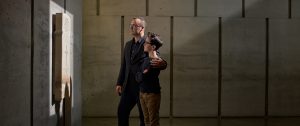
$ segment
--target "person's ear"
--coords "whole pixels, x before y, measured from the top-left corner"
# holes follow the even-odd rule
[[[154,45],[152,45],[152,49],[155,50],[156,46]]]

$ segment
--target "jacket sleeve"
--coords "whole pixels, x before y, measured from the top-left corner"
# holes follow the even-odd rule
[[[165,70],[167,67],[167,61],[166,61],[163,59],[162,59],[164,63],[164,65],[160,67],[160,70]]]
[[[159,69],[161,70],[165,70],[166,69],[168,64],[167,65],[167,61],[162,58],[160,59],[162,59],[164,63]],[[157,49],[157,54],[160,58],[160,53]]]
[[[118,78],[117,83],[117,85],[123,86],[123,85],[125,78],[126,64],[125,58],[125,54],[124,52],[123,54],[121,62],[121,65]],[[123,51],[125,52],[125,50]]]

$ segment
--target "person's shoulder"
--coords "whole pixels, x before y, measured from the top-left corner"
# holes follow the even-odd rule
[[[132,38],[131,40],[128,40],[125,44],[125,46],[127,46],[133,43],[133,42]]]
[[[129,39],[126,43],[134,42],[134,38],[130,38],[132,39]]]

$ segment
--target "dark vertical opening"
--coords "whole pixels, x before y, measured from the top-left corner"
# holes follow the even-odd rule
[[[198,8],[197,4],[197,0],[194,0],[194,17],[197,17],[197,6]]]
[[[242,18],[245,18],[245,0],[242,0]]]
[[[266,54],[265,61],[266,59],[265,63],[266,61],[265,72],[266,75],[265,79],[266,77],[265,84],[265,118],[268,118],[268,95],[269,91],[268,93],[269,89],[268,91],[269,83],[269,18],[266,18],[266,22],[265,20],[266,24],[266,52],[265,52]]]
[[[289,13],[288,18],[291,19],[292,17],[292,0],[289,0],[288,3],[288,7],[289,11],[288,15]]]
[[[64,0],[64,13],[66,13],[67,7],[66,9],[67,5],[67,0]]]
[[[146,0],[146,16],[149,16],[149,0]]]
[[[124,43],[124,16],[121,16],[121,61],[122,59],[122,58],[124,54],[123,55]]]
[[[218,117],[220,121],[221,117],[221,98],[222,94],[221,96],[222,90],[222,17],[220,17],[218,18],[219,28],[219,35],[218,33],[219,38],[218,41],[219,39],[218,55]]]
[[[31,36],[31,59],[30,63],[31,61],[30,65],[31,63],[30,74],[30,125],[33,126],[33,75],[34,77],[33,73],[34,67],[33,69],[34,65],[34,0],[31,0],[31,34],[30,32]]]
[[[174,18],[175,17],[171,16],[170,21],[170,61],[169,65],[170,71],[170,117],[172,120],[173,116],[173,61],[174,63],[173,58],[174,54],[173,53],[173,36],[174,32],[173,34],[174,22]]]
[[[56,47],[55,43],[56,45],[55,41],[55,37],[56,25],[55,26],[56,22],[55,24],[56,20],[56,16],[54,13],[52,16],[52,37],[51,35],[52,39],[52,43],[51,41],[52,47],[52,58],[51,56],[52,61],[52,68],[51,72],[52,70],[52,76],[51,74],[52,78],[51,77],[52,81],[52,85],[51,83],[52,88],[51,86],[52,92],[51,91],[52,95],[52,100],[51,98],[52,102],[52,105],[55,104],[54,88],[56,87],[54,87],[55,83],[54,85],[55,80],[54,78],[55,74],[54,76],[55,70],[55,66],[53,64],[55,64],[55,58],[53,57],[56,57],[55,52],[55,45]]]
[[[100,14],[100,0],[96,0],[96,15],[99,16]]]

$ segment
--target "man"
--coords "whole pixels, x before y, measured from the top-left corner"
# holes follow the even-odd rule
[[[129,116],[131,111],[133,107],[137,104],[139,112],[140,122],[140,126],[145,126],[143,114],[141,106],[139,99],[139,85],[135,78],[137,73],[140,69],[142,64],[143,59],[148,56],[145,52],[144,54],[144,49],[143,45],[145,41],[144,33],[145,31],[146,23],[143,17],[136,17],[131,20],[130,26],[130,30],[131,34],[133,37],[133,39],[127,42],[124,49],[124,54],[122,58],[120,71],[119,74],[118,80],[116,86],[116,91],[121,97],[118,108],[118,125],[121,126],[129,126]],[[160,68],[162,70],[166,68],[168,63],[160,58],[151,63],[152,67]]]

